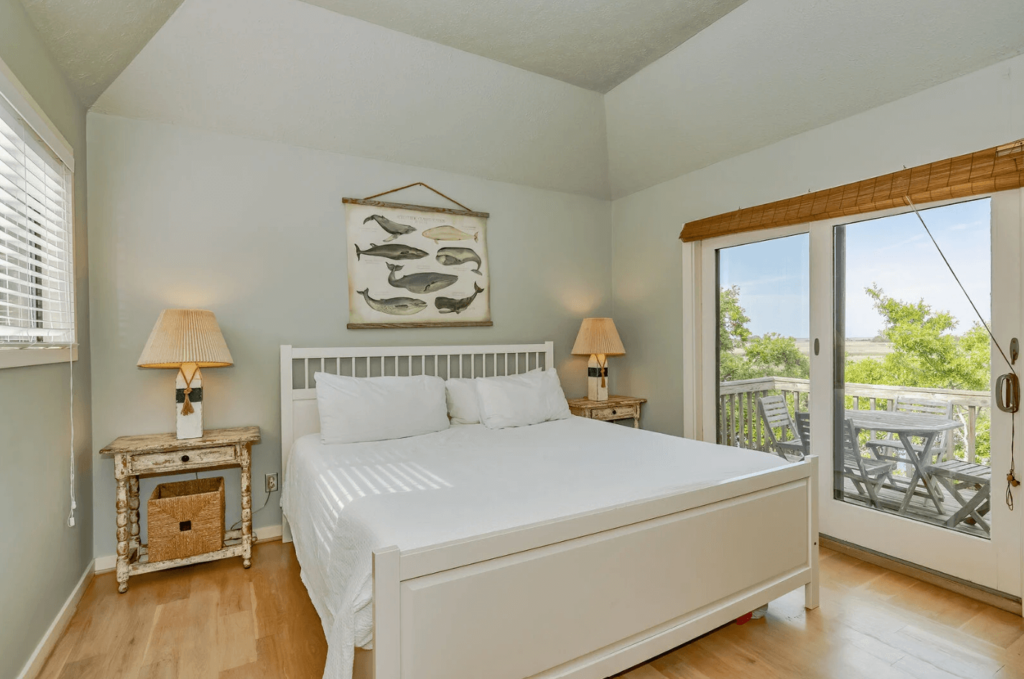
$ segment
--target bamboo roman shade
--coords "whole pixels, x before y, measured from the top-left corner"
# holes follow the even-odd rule
[[[924,165],[870,179],[775,202],[731,212],[687,223],[680,234],[682,241],[693,241],[731,234],[778,227],[837,217],[857,215],[907,205],[907,197],[917,205],[1024,187],[1024,140]]]
[[[71,191],[72,173],[38,138],[4,97],[0,95],[0,345],[43,345],[66,344],[75,342],[74,321],[74,295]]]

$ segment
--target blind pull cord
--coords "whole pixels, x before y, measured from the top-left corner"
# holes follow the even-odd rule
[[[73,354],[73,342],[69,342],[69,371],[70,399],[69,403],[70,435],[70,509],[67,522],[69,527],[75,527],[75,511],[77,507],[75,489],[75,443],[74,420],[74,403]]]
[[[918,210],[908,195],[904,198],[917,217],[950,272],[974,311],[983,326],[1009,368],[1014,382],[1019,382],[1013,363],[1001,346],[962,283]],[[1010,467],[1006,476],[1007,482],[1005,501],[1009,509],[1013,512],[1014,504],[1011,490],[1021,484],[1015,475],[1015,414],[1019,406],[1019,402],[1012,405],[1007,410],[1011,415]]]

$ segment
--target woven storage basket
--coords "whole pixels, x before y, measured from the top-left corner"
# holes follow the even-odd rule
[[[148,503],[148,554],[150,562],[185,558],[221,549],[224,541],[224,519],[225,505],[223,476],[163,484],[156,486]]]

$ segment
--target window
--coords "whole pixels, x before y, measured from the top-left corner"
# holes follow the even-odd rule
[[[35,133],[34,128],[19,113],[4,94],[8,87],[0,90],[0,349],[41,348],[73,345],[75,341],[74,286],[72,208],[72,171]],[[25,364],[25,362],[0,361],[0,366]],[[26,363],[44,362],[35,360]]]

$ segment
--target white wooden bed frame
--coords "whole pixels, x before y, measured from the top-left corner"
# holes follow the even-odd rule
[[[373,553],[373,666],[375,679],[518,679],[524,677],[604,678],[650,659],[802,586],[808,610],[818,606],[817,458],[811,456],[802,462],[740,477],[717,484],[406,552],[393,545]],[[518,345],[299,349],[281,346],[282,473],[286,473],[290,448],[297,438],[320,430],[312,372],[320,370],[345,374],[431,374],[470,377],[520,373],[538,366],[553,367],[553,343]],[[285,519],[284,541],[292,539]]]

